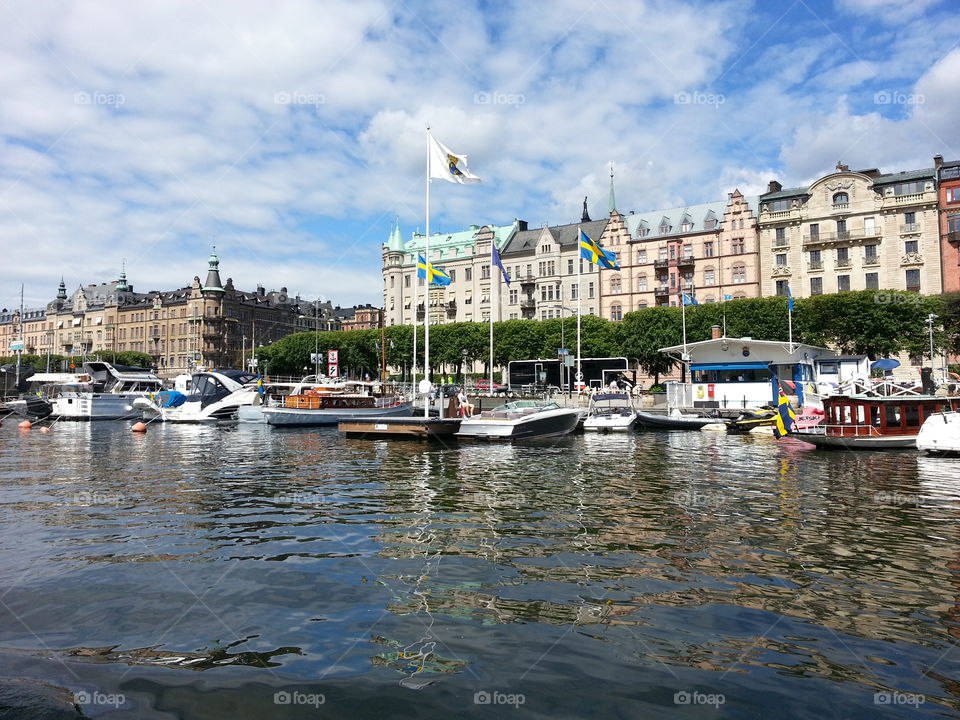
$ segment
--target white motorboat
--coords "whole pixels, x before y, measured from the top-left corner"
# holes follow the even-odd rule
[[[236,420],[240,407],[254,405],[262,400],[263,384],[257,375],[242,371],[230,370],[216,371],[212,370],[194,373],[190,380],[189,395],[177,390],[161,392],[137,399],[133,406],[143,414],[144,419],[168,422],[195,423]]]
[[[916,447],[922,452],[932,455],[960,456],[960,412],[953,411],[949,412],[940,412],[929,415],[922,425],[916,440]]]
[[[163,384],[161,379],[148,369],[115,365],[101,361],[89,361],[82,364],[82,373],[89,377],[89,381],[76,386],[65,385],[51,399],[51,417],[63,420],[102,420],[138,418],[141,413],[134,405],[135,401],[162,390]]]
[[[580,421],[580,410],[563,408],[551,401],[521,400],[507,403],[494,409],[464,419],[456,436],[460,438],[477,439],[535,439],[564,436],[573,432]]]
[[[629,394],[621,392],[607,392],[594,394],[590,399],[587,416],[583,423],[583,431],[604,433],[615,432],[625,432],[633,430],[637,420],[637,413]]]
[[[26,393],[19,397],[8,399],[0,403],[0,411],[17,414],[30,419],[40,419],[48,417],[52,411],[51,399],[64,391],[77,391],[90,388],[90,375],[71,373],[49,373],[45,372],[32,374],[27,378],[28,388]]]

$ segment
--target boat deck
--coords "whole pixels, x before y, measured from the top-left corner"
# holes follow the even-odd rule
[[[413,439],[450,438],[460,429],[461,418],[388,417],[370,418],[345,420],[338,422],[338,429],[348,437],[371,438],[409,438]]]

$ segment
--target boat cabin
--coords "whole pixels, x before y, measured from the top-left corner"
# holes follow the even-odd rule
[[[926,395],[904,395],[881,397],[855,395],[851,396],[833,396],[824,399],[824,434],[829,437],[909,436],[918,434],[925,420],[932,415],[945,411],[955,411],[960,409],[960,397],[937,397]]]

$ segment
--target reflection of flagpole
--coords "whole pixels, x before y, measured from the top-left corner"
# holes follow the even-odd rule
[[[583,378],[581,359],[581,324],[582,296],[583,292],[582,281],[582,250],[581,245],[582,231],[580,225],[578,225],[577,238],[577,255],[578,281],[577,285],[578,289],[577,296],[578,303],[577,308],[577,366],[576,379],[579,391]]]

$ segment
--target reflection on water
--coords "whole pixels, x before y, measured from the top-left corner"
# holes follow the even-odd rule
[[[724,717],[750,717],[772,713],[858,717],[949,715],[960,707],[956,642],[960,612],[960,461],[908,453],[821,452],[795,441],[702,432],[574,437],[552,444],[426,444],[342,439],[335,431],[274,431],[261,427],[152,427],[145,436],[131,434],[124,423],[60,424],[48,435],[0,428],[0,551],[0,655],[57,661],[36,671],[65,686],[137,687],[154,700],[175,682],[171,668],[202,670],[207,682],[242,682],[227,692],[271,714],[266,689],[293,682],[351,703],[355,715],[362,698],[398,696],[393,709],[459,715],[500,711],[472,701],[476,692],[523,693],[525,713],[546,716],[698,714],[695,692],[722,694]],[[195,696],[171,704],[185,717],[220,717],[220,711]]]

